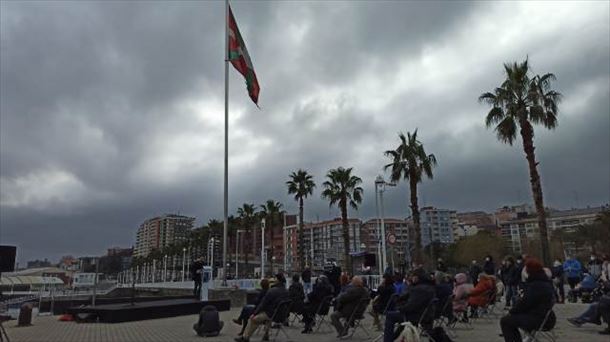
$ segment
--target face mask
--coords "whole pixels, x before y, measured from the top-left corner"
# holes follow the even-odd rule
[[[559,266],[561,266],[561,262],[557,261],[555,261],[553,265],[556,267]]]
[[[527,273],[525,268],[524,268],[521,273],[521,276],[522,282],[526,282],[528,277],[528,273]]]
[[[591,255],[590,260],[594,261],[592,260],[595,260],[595,258],[596,257],[592,256]]]
[[[487,261],[490,261],[490,259],[488,258],[484,259]]]

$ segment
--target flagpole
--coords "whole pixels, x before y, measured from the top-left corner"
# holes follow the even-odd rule
[[[229,125],[228,120],[228,86],[229,82],[228,78],[229,62],[228,58],[229,42],[228,32],[229,20],[229,4],[228,0],[225,0],[225,43],[224,47],[225,53],[225,130],[224,169],[224,214],[223,237],[223,255],[222,259],[223,265],[223,280],[222,285],[227,286],[227,266],[226,266],[228,227],[228,129]]]

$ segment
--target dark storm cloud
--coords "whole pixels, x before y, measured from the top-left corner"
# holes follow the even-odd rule
[[[512,148],[497,141],[492,130],[486,130],[482,121],[488,109],[475,101],[480,93],[492,89],[502,81],[502,63],[529,57],[536,73],[553,72],[558,76],[556,87],[565,94],[558,128],[552,133],[537,128],[535,140],[547,205],[559,207],[604,203],[610,198],[609,44],[608,3],[371,2],[292,2],[250,1],[233,3],[233,8],[262,86],[260,111],[249,102],[242,77],[230,69],[231,133],[230,205],[233,210],[243,202],[260,203],[270,197],[282,201],[290,212],[297,208],[283,186],[288,174],[299,167],[311,171],[320,185],[327,170],[339,166],[351,167],[364,180],[365,198],[361,211],[349,213],[365,219],[374,215],[373,179],[387,162],[381,152],[397,145],[396,133],[419,129],[421,140],[440,161],[433,181],[425,181],[420,190],[421,204],[464,210],[491,210],[505,204],[530,201],[527,169],[519,141]],[[0,115],[0,241],[19,245],[21,261],[36,257],[101,253],[107,246],[133,244],[136,226],[149,216],[172,211],[197,216],[199,224],[222,216],[223,90],[223,2],[126,2],[2,2],[0,14]],[[386,193],[387,216],[407,217],[407,188],[402,184]],[[322,219],[339,214],[319,198],[319,188],[306,203],[306,218]]]

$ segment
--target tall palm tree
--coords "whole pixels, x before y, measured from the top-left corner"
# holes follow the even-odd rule
[[[506,78],[501,85],[491,92],[484,93],[479,97],[479,101],[488,104],[491,108],[486,117],[485,123],[488,128],[495,126],[495,131],[499,140],[510,145],[516,140],[518,129],[522,140],[523,148],[529,168],[531,186],[537,213],[543,261],[547,265],[551,265],[546,216],[540,178],[537,168],[538,163],[535,157],[535,149],[533,141],[534,133],[533,124],[539,124],[548,129],[553,129],[557,126],[558,104],[563,96],[551,88],[551,81],[555,80],[555,76],[551,72],[541,76],[537,75],[530,78],[530,69],[527,58],[523,63],[504,64]]]
[[[343,230],[343,241],[345,265],[348,272],[352,272],[352,268],[351,261],[349,257],[350,240],[349,233],[349,225],[347,209],[348,205],[357,211],[358,207],[362,200],[363,189],[359,186],[362,182],[361,178],[351,174],[353,168],[346,168],[340,167],[338,168],[329,170],[326,176],[328,180],[323,183],[324,189],[322,193],[322,198],[329,200],[329,206],[337,204],[341,211]]]
[[[261,207],[261,216],[265,218],[267,231],[269,232],[269,244],[268,242],[271,258],[271,271],[273,274],[274,264],[273,259],[274,253],[274,231],[278,225],[281,219],[283,213],[282,209],[283,205],[279,202],[269,199]]]
[[[409,182],[410,196],[410,205],[414,226],[414,254],[412,259],[417,265],[423,262],[421,238],[420,216],[418,204],[417,185],[423,181],[424,175],[431,180],[433,177],[432,168],[437,165],[436,157],[432,154],[427,154],[422,143],[417,138],[417,128],[412,134],[408,132],[406,137],[403,133],[399,133],[400,145],[394,150],[387,150],[384,154],[393,161],[385,166],[384,169],[391,169],[391,182],[397,182],[404,180]]]
[[[304,199],[313,194],[313,191],[316,186],[312,176],[305,170],[300,169],[295,172],[292,172],[289,176],[290,180],[286,182],[288,189],[288,194],[294,194],[294,198],[299,204],[299,225],[298,229],[299,247],[298,251],[300,263],[300,269],[305,270],[305,253],[303,241],[304,241],[304,207],[303,205]]]
[[[242,207],[238,208],[237,213],[241,221],[244,231],[246,232],[246,236],[249,236],[249,240],[253,242],[252,247],[254,253],[256,248],[256,235],[253,235],[252,228],[256,220],[255,206],[253,204],[243,203]],[[249,253],[248,248],[244,245],[244,261],[246,273],[248,270],[248,257]]]

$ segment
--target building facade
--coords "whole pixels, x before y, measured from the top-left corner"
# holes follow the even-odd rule
[[[386,235],[386,252],[388,265],[394,266],[393,269],[398,269],[402,266],[410,263],[410,249],[413,244],[410,244],[411,238],[409,234],[409,221],[392,218],[384,218],[384,228]],[[379,251],[381,247],[379,235],[381,221],[377,219],[370,219],[362,224],[361,235],[361,241],[365,246],[367,252],[375,254],[377,259],[381,258]],[[395,237],[395,242],[392,244],[388,239],[391,234]],[[376,263],[379,265],[379,261]]]
[[[420,216],[421,238],[423,247],[427,246],[432,242],[439,242],[443,244],[451,244],[455,242],[454,233],[457,223],[457,214],[455,210],[439,209],[432,207],[423,207],[421,210]]]
[[[146,257],[153,249],[160,249],[166,246],[184,241],[188,238],[188,233],[192,228],[194,224],[195,218],[179,215],[168,214],[161,216],[152,218],[145,221],[140,226],[137,232],[136,243],[134,251],[134,256],[139,257]]]

